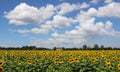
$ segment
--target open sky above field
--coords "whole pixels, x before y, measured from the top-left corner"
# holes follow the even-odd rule
[[[80,47],[84,44],[86,44],[90,46],[92,46],[95,44],[103,45],[105,46],[120,47],[120,0],[1,0],[0,3],[0,46],[4,46],[6,47],[11,46],[13,47],[27,45],[34,45],[40,47],[49,47],[49,48],[54,46],[61,47]]]

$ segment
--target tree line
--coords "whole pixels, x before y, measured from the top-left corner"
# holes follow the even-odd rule
[[[92,47],[85,45],[83,45],[83,46],[79,48],[73,47],[74,48],[69,48],[61,47],[62,50],[120,50],[120,48],[106,47],[104,47],[104,45],[99,46],[98,44],[94,44],[94,46]],[[57,48],[58,47],[48,48],[43,47],[29,46],[23,46],[21,47],[0,47],[0,50],[56,50]]]
[[[31,46],[23,46],[21,47],[0,47],[0,50],[51,50],[48,48],[41,47]]]
[[[94,44],[94,46],[92,47],[85,45],[84,45],[80,48],[75,48],[77,47],[71,48],[64,48],[63,46],[63,50],[120,50],[120,48],[114,47],[104,47],[104,45],[99,46],[98,44]]]

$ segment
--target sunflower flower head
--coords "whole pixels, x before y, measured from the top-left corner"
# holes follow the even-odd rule
[[[22,62],[20,59],[18,62],[19,65],[23,63]]]
[[[33,61],[29,60],[27,62],[29,65],[33,63],[31,62]]]
[[[117,66],[117,67],[120,71],[120,62]]]
[[[4,62],[2,61],[0,61],[0,67],[3,66]]]

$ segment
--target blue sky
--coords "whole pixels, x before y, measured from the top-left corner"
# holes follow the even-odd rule
[[[51,48],[55,46],[60,47],[80,47],[85,44],[92,46],[95,44],[103,45],[105,46],[120,47],[120,8],[119,10],[120,5],[120,1],[118,0],[2,0],[0,3],[0,46],[9,47],[15,47],[27,45],[34,45],[40,47],[47,47]]]

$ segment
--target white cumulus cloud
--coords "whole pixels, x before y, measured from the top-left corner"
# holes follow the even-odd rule
[[[89,4],[85,3],[84,1],[82,4],[76,4],[64,3],[61,4],[56,7],[57,11],[57,14],[63,15],[67,13],[71,12],[75,10],[79,10],[80,9],[89,7]]]
[[[60,28],[64,27],[68,27],[73,23],[77,22],[78,21],[71,18],[68,18],[60,15],[56,15],[53,17],[53,21],[50,23],[52,23],[54,27]]]
[[[85,17],[95,16],[100,17],[118,17],[119,19],[120,15],[120,11],[119,6],[120,8],[120,3],[113,2],[105,6],[101,7],[98,8],[98,10],[94,8],[88,8],[90,9],[86,12],[82,11],[84,12],[80,11],[82,12],[82,15],[83,13]]]
[[[51,23],[50,24],[48,20],[46,23],[46,24],[43,25],[42,24],[40,28],[32,28],[31,31],[32,33],[39,34],[47,34],[51,32],[54,32],[55,30],[53,27]]]
[[[9,19],[9,23],[12,24],[20,25],[33,24],[38,24],[42,23],[47,19],[51,17],[54,13],[54,11],[55,9],[53,5],[48,5],[45,7],[35,8],[37,7],[27,5],[26,3],[21,3],[21,4],[16,6],[14,9],[9,12],[6,12],[5,15],[6,18]]]

